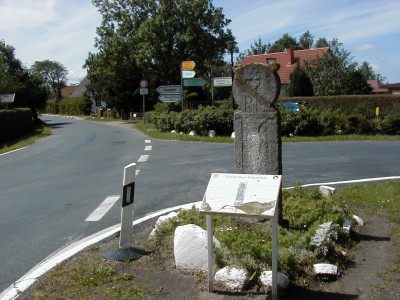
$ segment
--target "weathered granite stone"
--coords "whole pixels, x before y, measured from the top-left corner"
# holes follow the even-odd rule
[[[275,64],[272,66],[264,64],[246,64],[235,69],[235,76],[233,84],[233,94],[239,109],[235,112],[234,119],[236,167],[236,173],[278,175],[282,175],[282,146],[280,132],[280,116],[278,110],[274,107],[274,103],[279,95],[280,89],[280,79],[277,73],[279,65]],[[281,199],[278,199],[278,219],[282,221],[282,206]]]
[[[327,186],[323,186],[325,185],[321,186],[320,185],[319,189],[324,197],[327,198],[334,194],[335,188]]]
[[[176,267],[182,269],[189,271],[207,271],[208,269],[207,233],[208,232],[196,225],[192,224],[188,224],[183,226],[178,226],[175,231],[174,240],[174,255]],[[220,247],[220,242],[214,237],[213,239],[215,247]]]
[[[337,276],[338,274],[338,269],[336,265],[329,264],[323,263],[318,263],[320,264],[315,264],[313,265],[314,273],[319,276]]]
[[[263,271],[260,276],[259,279],[260,282],[263,287],[272,288],[272,271]],[[279,289],[286,289],[289,285],[290,281],[288,277],[284,274],[279,272],[277,274],[277,285]]]
[[[215,284],[220,288],[229,291],[239,291],[243,290],[243,289],[246,284],[248,280],[248,275],[246,271],[242,269],[233,268],[229,267],[226,267],[216,272],[214,279]]]

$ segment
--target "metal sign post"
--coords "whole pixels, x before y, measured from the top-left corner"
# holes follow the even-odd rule
[[[138,258],[142,256],[146,253],[145,250],[131,247],[132,243],[133,231],[133,206],[134,198],[135,182],[136,164],[132,163],[124,168],[123,187],[122,203],[121,216],[121,225],[119,245],[119,249],[107,251],[102,254],[103,258],[111,260],[116,260],[120,261],[125,260],[133,260]]]
[[[140,95],[143,95],[143,123],[145,123],[145,95],[148,95],[148,82],[145,80],[141,80],[140,83]]]

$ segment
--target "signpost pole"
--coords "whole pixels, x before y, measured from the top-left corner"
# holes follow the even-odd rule
[[[207,233],[208,263],[208,276],[209,288],[209,292],[213,292],[214,288],[214,276],[213,267],[214,263],[213,248],[213,224],[212,215],[208,214],[206,216]]]
[[[145,96],[143,93],[143,125],[145,122]]]

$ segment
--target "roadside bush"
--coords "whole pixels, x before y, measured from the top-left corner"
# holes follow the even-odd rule
[[[23,136],[31,132],[34,128],[34,124],[31,109],[27,108],[16,108],[18,109],[6,110],[0,110],[0,143],[8,142],[9,141]]]
[[[321,110],[319,116],[320,122],[323,128],[323,135],[331,135],[338,134],[342,132],[343,132],[346,127],[346,117],[337,109],[323,109],[325,110]]]
[[[354,115],[349,115],[347,118],[347,125],[345,129],[345,133],[348,134],[370,134],[374,132],[374,127],[373,127],[371,122],[367,120],[367,118],[362,115],[358,114],[352,114]]]
[[[221,107],[211,106],[204,106],[200,105],[196,110],[187,109],[181,112],[177,112],[173,110],[174,108],[164,103],[155,105],[155,110],[152,118],[156,128],[162,131],[167,131],[176,130],[180,132],[182,131],[188,134],[191,130],[195,130],[200,135],[207,135],[209,130],[215,130],[218,135],[230,135],[233,129],[233,109],[222,106]]]
[[[76,98],[74,98],[63,99],[58,103],[59,107],[59,112],[60,114],[73,115],[88,115],[90,112],[91,108],[91,104],[92,104],[90,100],[84,96]]]
[[[400,134],[400,113],[395,113],[388,115],[381,123],[381,128],[383,133],[390,134]]]

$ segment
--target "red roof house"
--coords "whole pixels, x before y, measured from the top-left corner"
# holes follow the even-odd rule
[[[318,48],[303,50],[294,50],[290,48],[285,52],[270,53],[255,55],[250,55],[246,57],[242,60],[240,64],[259,63],[269,64],[272,60],[281,65],[278,71],[282,84],[288,85],[290,81],[290,75],[296,67],[298,62],[302,66],[304,65],[304,61],[308,60],[312,60],[322,56],[325,53],[329,51],[329,47],[322,48]]]

